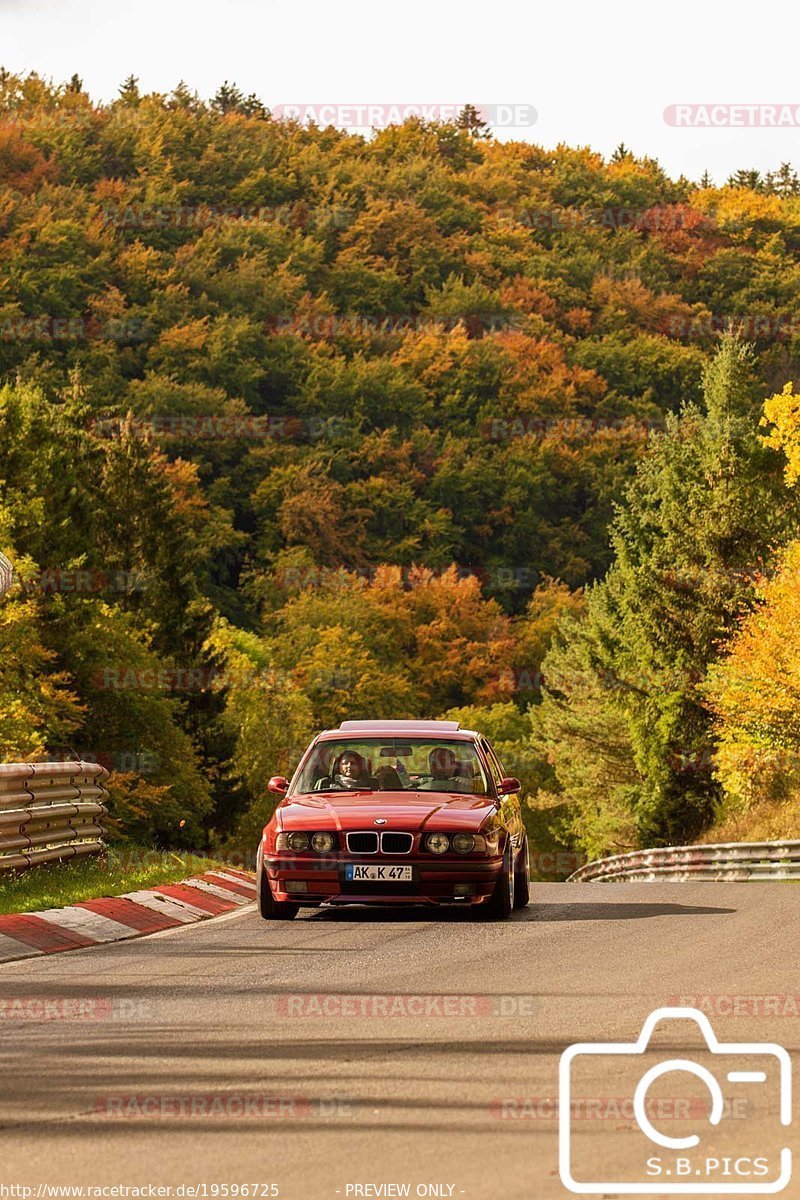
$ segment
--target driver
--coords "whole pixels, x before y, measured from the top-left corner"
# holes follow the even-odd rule
[[[356,751],[348,750],[341,755],[339,762],[339,770],[333,775],[333,784],[338,787],[349,789],[363,788],[370,785],[370,781],[366,771],[364,760]]]
[[[457,775],[458,761],[454,751],[448,747],[437,747],[429,753],[429,764],[431,779],[421,782],[420,787],[429,790],[466,792],[468,787],[467,781]],[[448,785],[442,788],[442,784]]]

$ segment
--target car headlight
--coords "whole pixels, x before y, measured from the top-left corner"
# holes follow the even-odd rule
[[[474,835],[467,833],[456,833],[452,839],[452,845],[454,850],[460,854],[466,854],[470,853],[475,849],[476,841]]]
[[[335,845],[335,839],[332,834],[325,832],[318,832],[312,835],[311,842],[312,847],[318,854],[327,854],[331,852]]]
[[[297,852],[301,852],[307,849],[309,844],[309,839],[307,834],[303,832],[296,831],[285,834],[285,842],[288,849]]]
[[[441,833],[434,833],[427,836],[425,843],[428,850],[436,855],[444,854],[450,848],[450,840],[447,834]]]

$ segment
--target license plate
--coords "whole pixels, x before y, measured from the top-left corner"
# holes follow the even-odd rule
[[[347,864],[345,868],[345,878],[348,882],[371,881],[379,882],[404,881],[413,881],[413,869],[411,865],[370,864]]]

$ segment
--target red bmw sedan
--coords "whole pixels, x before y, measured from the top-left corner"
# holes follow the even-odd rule
[[[506,774],[486,737],[448,721],[345,721],[337,729],[322,731],[307,749],[292,780],[273,776],[268,789],[282,798],[263,833],[257,860],[259,907],[264,919],[292,919],[301,906],[360,904],[468,905],[490,918],[503,918],[528,903],[529,883],[528,846],[519,801],[520,781]]]

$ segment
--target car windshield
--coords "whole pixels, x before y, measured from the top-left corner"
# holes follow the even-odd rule
[[[320,791],[406,791],[460,793],[483,796],[489,793],[486,774],[473,744],[469,741],[414,738],[350,740],[323,741],[316,745],[303,765],[291,789],[292,794]]]

